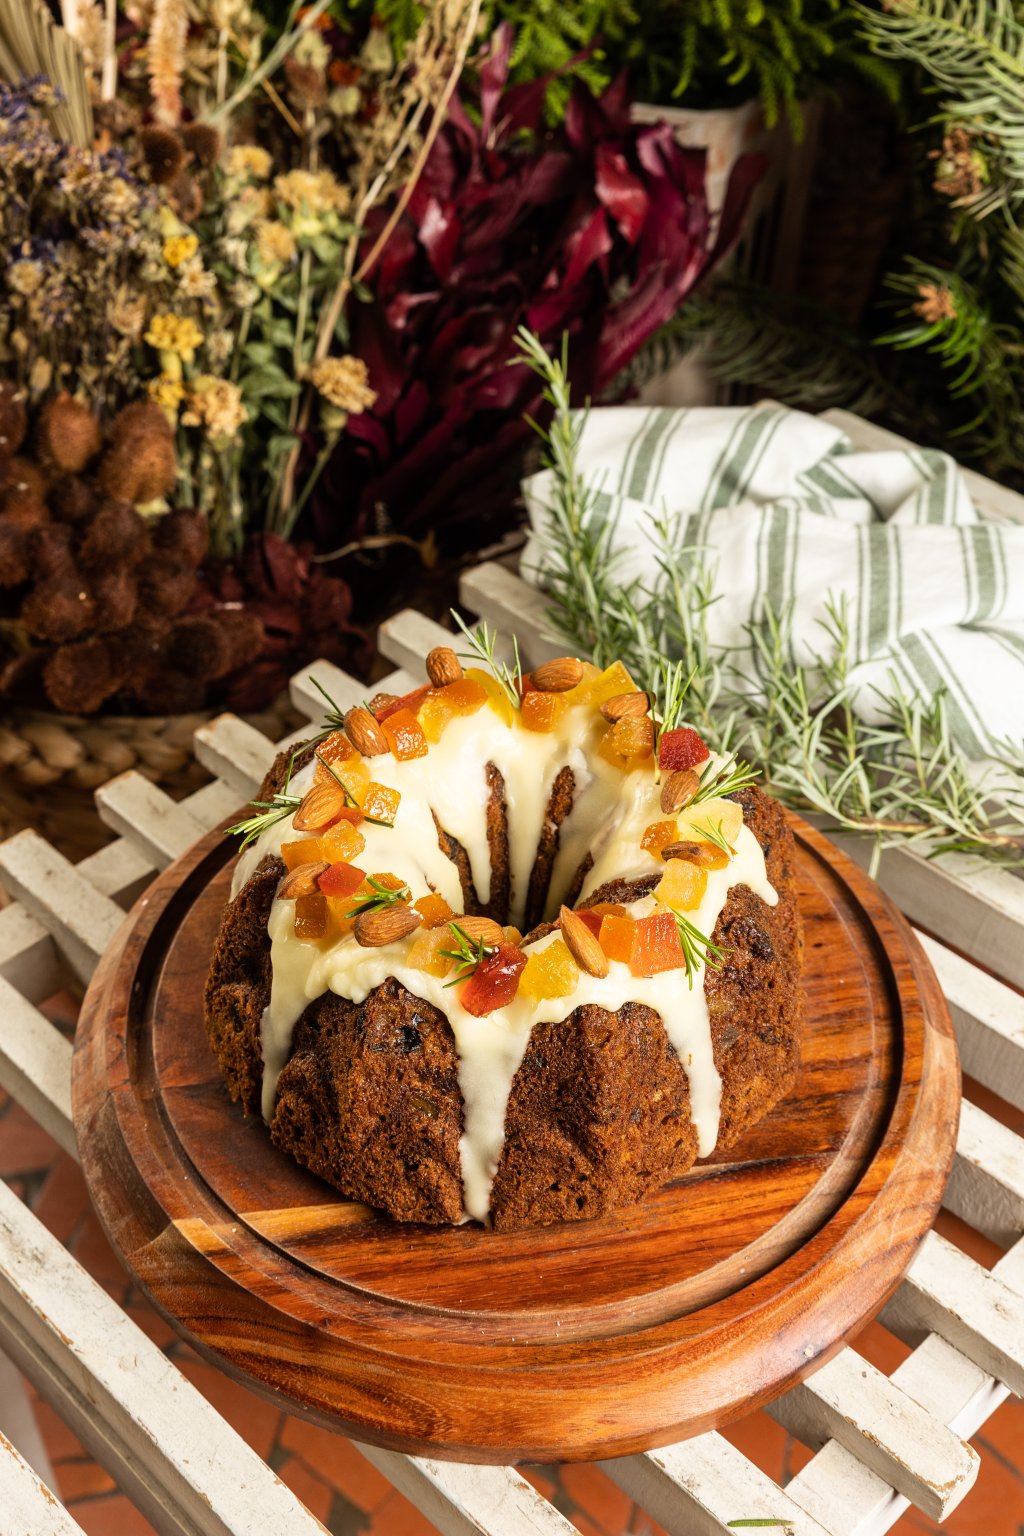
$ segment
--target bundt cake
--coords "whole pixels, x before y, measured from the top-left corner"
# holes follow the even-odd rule
[[[504,1230],[597,1216],[643,1197],[735,1140],[777,1102],[792,1082],[799,1050],[801,940],[790,832],[780,806],[755,786],[746,765],[712,754],[694,729],[654,719],[651,702],[618,662],[604,670],[564,657],[525,675],[502,667],[464,669],[453,650],[441,646],[426,659],[430,683],[401,698],[384,695],[330,719],[319,736],[274,764],[250,820],[218,938],[206,989],[206,1028],[231,1095],[266,1121],[274,1143],[345,1194],[409,1222],[456,1223],[472,1218]]]

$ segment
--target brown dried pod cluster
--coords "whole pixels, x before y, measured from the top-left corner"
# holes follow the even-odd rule
[[[64,713],[92,714],[120,694],[126,709],[175,714],[204,707],[209,686],[251,663],[264,644],[261,620],[240,606],[214,605],[201,613],[189,612],[199,588],[199,569],[207,555],[208,533],[205,516],[189,508],[144,517],[137,508],[169,493],[177,478],[172,435],[162,412],[149,400],[127,406],[105,427],[83,402],[61,392],[33,413],[12,385],[0,385],[0,696],[0,701],[49,704]]]

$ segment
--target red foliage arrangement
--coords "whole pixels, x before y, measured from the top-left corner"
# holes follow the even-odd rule
[[[736,238],[752,187],[764,169],[761,157],[749,156],[735,168],[718,228],[712,235],[705,189],[705,152],[680,149],[668,124],[631,124],[625,81],[618,81],[597,101],[576,81],[562,129],[551,133],[542,120],[546,81],[507,86],[512,30],[502,25],[479,75],[473,113],[456,97],[413,196],[374,273],[372,301],[354,308],[352,350],[367,363],[377,404],[350,423],[314,501],[316,543],[327,550],[364,531],[381,505],[396,528],[420,535],[437,521],[449,552],[479,545],[510,515],[509,486],[527,430],[521,417],[540,408],[537,382],[523,365],[510,366],[517,327],[525,323],[551,349],[569,335],[571,376],[581,399],[600,395]],[[344,521],[337,508],[355,509]]]

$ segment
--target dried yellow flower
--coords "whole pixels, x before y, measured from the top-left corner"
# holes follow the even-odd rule
[[[267,221],[257,226],[256,235],[257,250],[261,260],[268,265],[278,264],[286,266],[295,260],[297,253],[297,244],[294,236],[285,224],[279,221]]]
[[[168,265],[173,268],[177,268],[194,256],[198,250],[198,238],[193,234],[174,236],[165,240],[163,246],[163,256]]]
[[[186,409],[181,418],[183,425],[204,426],[211,437],[223,441],[234,439],[240,428],[250,418],[239,387],[228,380],[203,375],[196,379],[190,392]]]
[[[192,362],[196,348],[202,343],[203,333],[191,318],[165,313],[152,317],[144,338],[154,349],[174,353],[185,362]]]
[[[166,412],[175,413],[185,393],[183,386],[179,380],[165,373],[148,382],[147,391],[151,399]]]
[[[29,259],[23,259],[13,262],[7,271],[7,280],[10,287],[25,297],[30,297],[38,290],[43,281],[43,271],[39,262]]]
[[[265,149],[256,145],[243,144],[232,147],[227,158],[228,175],[239,177],[251,176],[261,181],[269,177],[273,164],[271,154]]]
[[[111,327],[120,335],[134,342],[140,336],[146,315],[147,303],[145,295],[133,293],[129,287],[122,285],[118,289],[111,304],[108,316]]]
[[[351,355],[338,358],[326,358],[312,366],[310,377],[316,389],[331,405],[350,413],[360,413],[373,407],[378,395],[368,384],[368,372],[364,360]]]
[[[912,306],[913,312],[930,325],[945,320],[954,320],[957,314],[952,293],[948,288],[929,283],[918,285],[918,301]]]
[[[279,198],[289,207],[296,210],[304,208],[314,212],[336,211],[344,213],[349,206],[350,196],[348,189],[340,184],[330,171],[311,172],[300,169],[276,176],[273,186]]]
[[[214,274],[204,269],[201,259],[197,255],[184,262],[178,272],[178,289],[185,297],[207,301],[214,297],[216,290],[216,279]]]

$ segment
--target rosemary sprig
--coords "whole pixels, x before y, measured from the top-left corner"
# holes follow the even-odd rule
[[[284,792],[276,792],[270,801],[250,801],[250,807],[258,810],[259,814],[245,819],[227,829],[225,836],[237,835],[243,838],[239,851],[243,851],[260,837],[265,830],[296,811],[301,803],[302,797]]]
[[[450,987],[472,975],[478,966],[486,956],[495,952],[496,946],[486,944],[482,936],[474,941],[457,922],[451,921],[447,924],[455,935],[455,947],[451,949],[438,949],[438,953],[459,963],[460,969],[452,979],[445,983],[445,987]]]
[[[687,669],[683,660],[671,663],[661,658],[658,670],[658,676],[652,703],[652,714],[657,723],[658,735],[678,727],[683,721],[687,698],[696,676],[696,668]]]
[[[704,840],[709,842],[732,858],[735,854],[736,850],[728,841],[724,834],[722,818],[714,826],[708,818],[704,823],[691,822],[686,823],[695,831],[699,833]]]
[[[700,966],[716,969],[720,969],[731,949],[716,945],[675,908],[670,908],[676,921],[687,974],[688,986],[692,990],[695,974]]]
[[[411,895],[410,888],[406,883],[394,890],[384,885],[372,876],[367,876],[367,882],[374,891],[373,895],[345,913],[346,918],[352,918],[371,911],[383,911],[398,903],[407,902]]]
[[[749,787],[755,783],[760,776],[760,770],[752,769],[748,763],[733,756],[723,767],[708,776],[706,781],[702,774],[700,786],[690,802],[691,806],[713,797],[724,797]]]
[[[333,777],[343,791],[346,806],[360,811],[364,820],[372,824],[386,827],[390,829],[394,827],[394,822],[381,818],[377,818],[366,814],[345,782],[333,767],[323,757],[320,753],[316,751],[314,755],[323,768]]]
[[[476,661],[488,669],[503,690],[513,708],[519,710],[522,699],[522,667],[517,638],[513,636],[514,663],[511,668],[505,663],[498,661],[496,655],[498,633],[483,621],[472,631],[455,609],[450,609],[451,614],[457,625],[469,643],[471,650],[458,653],[461,657]]]

